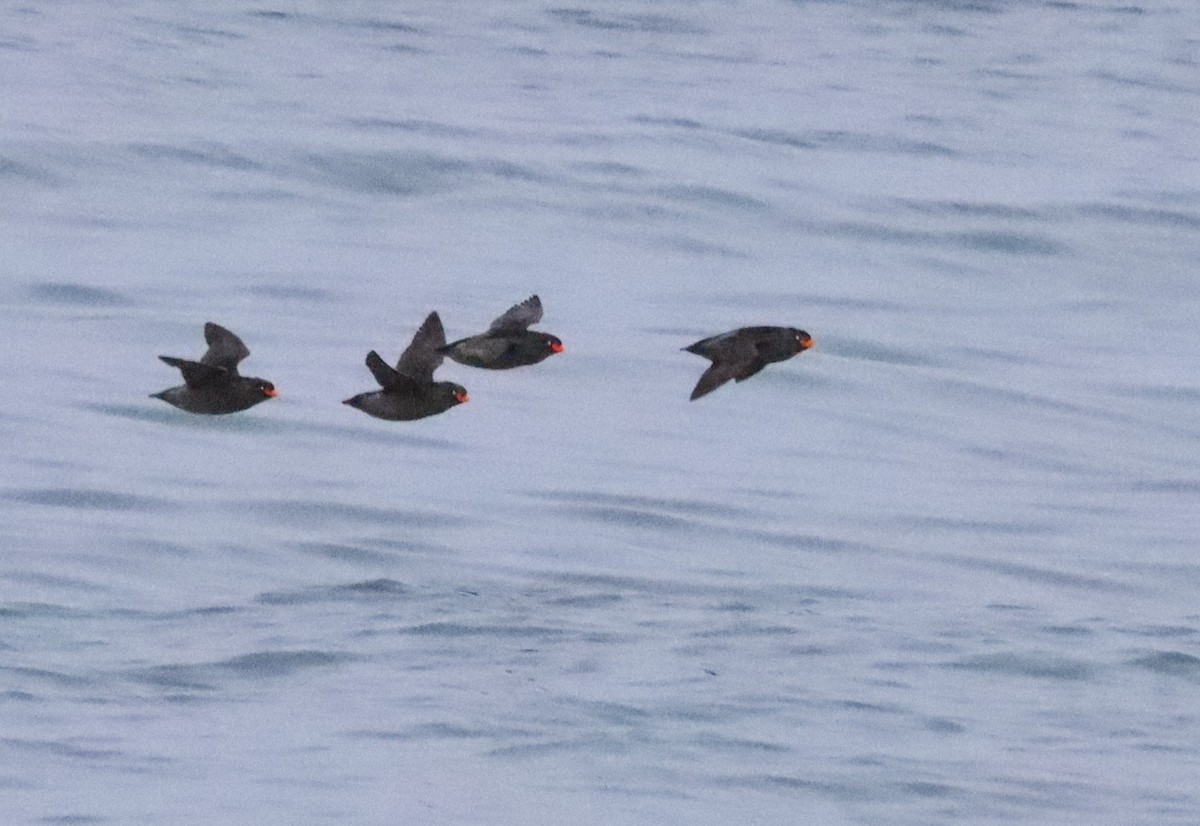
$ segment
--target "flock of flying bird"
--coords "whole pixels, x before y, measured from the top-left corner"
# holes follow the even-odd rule
[[[469,400],[466,389],[456,383],[434,381],[433,374],[446,356],[461,364],[484,369],[505,369],[534,364],[565,350],[560,338],[528,328],[542,319],[543,308],[536,294],[496,317],[486,332],[447,344],[443,326],[437,311],[429,314],[393,368],[372,349],[364,362],[382,389],[358,394],[342,402],[375,417],[388,420],[415,420],[440,413]],[[279,394],[272,383],[264,379],[239,375],[238,365],[250,352],[238,335],[210,321],[204,329],[208,350],[199,362],[161,355],[161,360],[182,372],[184,384],[151,395],[181,409],[195,414],[220,415],[244,410]],[[813,340],[806,331],[788,327],[760,326],[742,328],[703,339],[683,349],[711,360],[689,398],[696,400],[732,379],[740,382],[754,375],[770,363],[783,361],[812,347]]]

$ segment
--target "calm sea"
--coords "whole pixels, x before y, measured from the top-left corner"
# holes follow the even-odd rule
[[[516,2],[181,3],[7,3],[0,12],[0,817],[7,824],[1194,824],[1200,822],[1200,285],[1200,6],[1183,0],[828,0],[589,0],[577,5]],[[339,402],[374,385],[362,359],[371,348],[393,362],[431,309],[461,338],[535,292],[568,352],[529,369],[490,373],[447,362],[438,376],[467,386],[471,403],[419,422],[378,422]],[[235,417],[193,417],[148,397],[179,380],[156,356],[199,357],[206,320],[239,332],[253,352],[243,370],[275,382],[282,396]],[[706,363],[680,347],[748,323],[799,326],[814,335],[815,349],[692,404],[687,397]]]

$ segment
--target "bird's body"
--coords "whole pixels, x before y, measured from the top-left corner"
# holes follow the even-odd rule
[[[439,348],[445,345],[444,329],[437,313],[433,312],[428,316],[399,360],[395,368],[391,367],[374,351],[369,352],[365,362],[382,389],[358,394],[342,402],[374,417],[387,420],[414,420],[438,414],[469,400],[467,392],[462,386],[451,382],[433,382],[433,374],[443,361]]]
[[[700,398],[732,379],[740,382],[753,376],[770,363],[786,360],[812,346],[812,338],[805,331],[792,328],[764,326],[742,328],[703,339],[683,349],[709,359],[712,363],[702,376],[691,394],[691,401]]]
[[[535,364],[554,354],[564,352],[563,342],[551,334],[528,330],[529,326],[541,320],[543,311],[539,297],[534,295],[524,301],[515,305],[494,321],[485,333],[462,339],[442,347],[440,351],[455,361],[468,366],[499,370]]]
[[[249,355],[249,351],[238,336],[217,324],[208,321],[204,329],[208,350],[199,362],[160,355],[161,361],[180,370],[184,379],[184,385],[170,388],[151,395],[187,412],[205,415],[222,415],[247,409],[278,394],[272,383],[261,378],[240,376],[237,364]]]

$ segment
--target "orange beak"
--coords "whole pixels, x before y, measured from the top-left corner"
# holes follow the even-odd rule
[[[455,396],[456,400],[460,403],[465,403],[469,401],[469,395],[465,392],[461,393],[456,393]]]
[[[564,345],[560,343],[551,343],[551,349],[553,353],[561,353],[565,351]]]
[[[269,398],[273,398],[279,395],[277,390],[273,388],[268,389],[264,389],[263,391],[265,395]]]

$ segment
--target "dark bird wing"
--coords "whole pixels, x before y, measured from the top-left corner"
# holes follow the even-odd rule
[[[728,364],[723,364],[715,361],[702,375],[690,396],[690,400],[695,400],[711,392],[736,376]]]
[[[424,382],[432,381],[434,372],[442,363],[444,356],[438,351],[446,345],[446,340],[443,325],[436,311],[430,313],[414,336],[409,346],[400,357],[396,366],[396,371],[413,380]]]
[[[714,342],[702,352],[685,348],[710,358],[714,361],[701,377],[690,396],[691,401],[697,399],[711,392],[731,379],[742,381],[759,372],[767,363],[761,359],[753,342],[743,337],[733,336],[718,342]],[[707,343],[698,341],[697,345]]]
[[[218,384],[228,379],[233,374],[227,369],[209,364],[166,356],[160,356],[160,359],[170,366],[178,368],[181,372],[186,386],[192,389],[202,388]]]
[[[202,364],[223,369],[237,376],[237,364],[251,353],[241,339],[237,335],[215,323],[207,322],[204,329],[205,339],[209,346],[208,350],[201,359]]]
[[[494,320],[489,328],[487,333],[495,333],[521,331],[542,320],[543,310],[539,297],[535,294],[524,301],[514,305],[503,314]]]
[[[734,377],[737,382],[743,381],[753,376],[763,369],[769,363],[761,358],[757,358],[742,370],[737,373]]]
[[[370,351],[366,357],[365,364],[372,373],[378,383],[384,388],[394,387],[406,381],[404,376],[385,362],[375,351]]]

